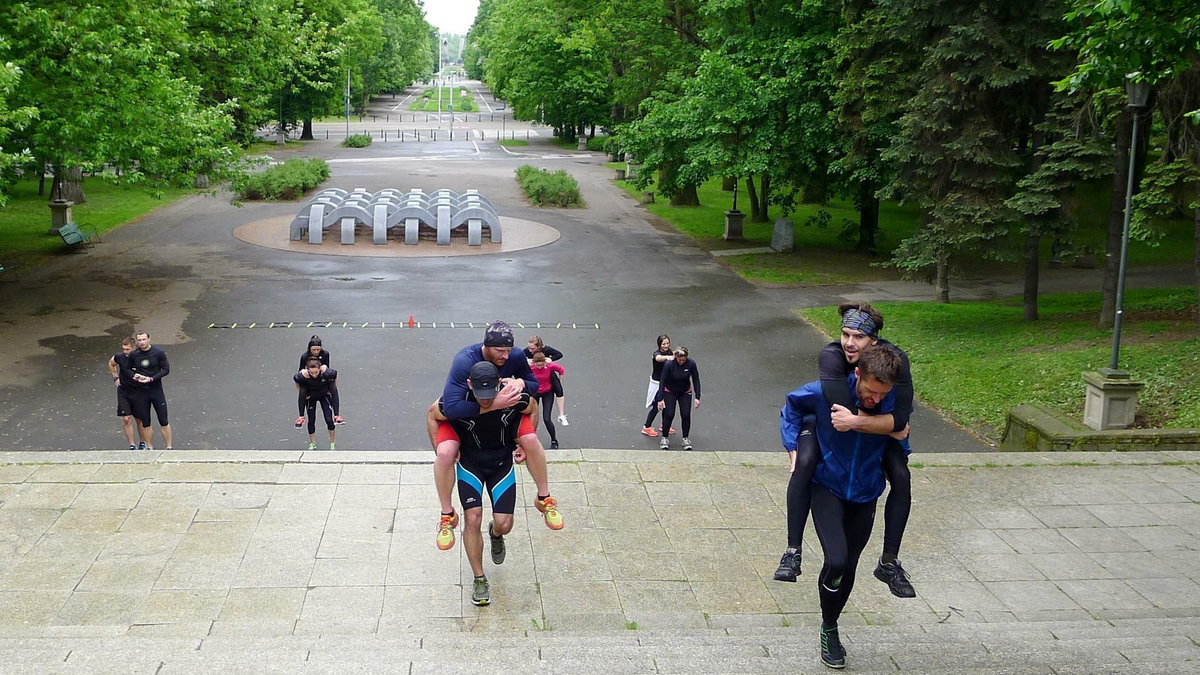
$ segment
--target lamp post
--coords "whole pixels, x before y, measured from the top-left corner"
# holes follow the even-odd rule
[[[345,126],[345,135],[348,140],[350,134],[351,95],[350,84],[350,71],[348,67],[347,73],[344,100]]]
[[[1129,379],[1129,373],[1119,369],[1119,358],[1121,334],[1123,319],[1123,299],[1126,275],[1129,237],[1132,209],[1132,199],[1135,179],[1136,158],[1141,114],[1147,105],[1151,87],[1147,82],[1135,81],[1132,77],[1127,77],[1125,85],[1128,100],[1127,105],[1133,115],[1123,225],[1117,281],[1112,350],[1109,367],[1100,371],[1105,376],[1112,379]]]

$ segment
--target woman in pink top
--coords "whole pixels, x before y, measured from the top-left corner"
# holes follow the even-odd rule
[[[560,396],[556,397],[556,392],[551,380],[555,374],[560,382],[565,373],[562,366],[548,359],[545,354],[538,352],[533,355],[530,365],[534,376],[538,383],[538,389],[536,397],[541,409],[544,424],[550,436],[551,441],[550,448],[556,450],[559,446],[553,421],[553,413],[554,401],[557,400],[561,419],[566,416],[563,410],[564,397]]]

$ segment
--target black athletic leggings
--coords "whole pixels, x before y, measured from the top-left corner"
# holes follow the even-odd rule
[[[810,421],[806,416],[797,442],[796,465],[788,484],[787,495],[787,509],[788,547],[799,550],[802,544],[804,528],[808,518],[811,496],[810,489],[813,473],[820,457],[815,436],[815,420]],[[882,462],[884,472],[890,484],[890,490],[885,502],[883,552],[897,557],[911,509],[911,476],[908,466],[907,454],[898,441],[891,439],[885,449]]]
[[[319,402],[326,422],[327,429],[331,431],[335,429],[334,418],[334,411],[329,397],[325,396],[318,399],[309,399],[306,401],[307,417],[307,428],[310,435],[315,433],[315,415],[317,403]]]
[[[689,438],[692,407],[692,393],[676,394],[664,389],[663,395],[664,407],[662,413],[662,421],[661,434],[663,438],[668,437],[674,418],[676,405],[678,405],[681,423],[682,437]]]
[[[824,628],[836,626],[839,617],[847,602],[853,587],[859,558],[871,535],[877,500],[864,503],[851,502],[840,499],[822,485],[814,484],[812,491],[812,513],[814,526],[824,553],[824,563],[818,578],[818,587]]]
[[[543,422],[545,427],[549,434],[552,441],[556,441],[556,430],[553,421],[553,412],[555,393],[553,389],[545,393],[541,393],[537,394],[537,400],[541,408]]]

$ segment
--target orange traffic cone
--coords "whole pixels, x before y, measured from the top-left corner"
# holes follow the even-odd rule
[[[416,323],[413,315],[410,315],[407,325],[411,328],[412,327],[416,327]]]

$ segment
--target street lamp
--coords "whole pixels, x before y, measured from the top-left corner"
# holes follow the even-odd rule
[[[1133,117],[1132,124],[1122,237],[1117,282],[1112,351],[1108,369],[1099,370],[1106,377],[1113,379],[1129,379],[1129,373],[1118,369],[1123,312],[1123,301],[1127,264],[1127,259],[1132,208],[1132,199],[1135,180],[1135,171],[1141,113],[1147,106],[1151,88],[1149,83],[1135,80],[1132,74],[1126,80],[1127,105]]]

